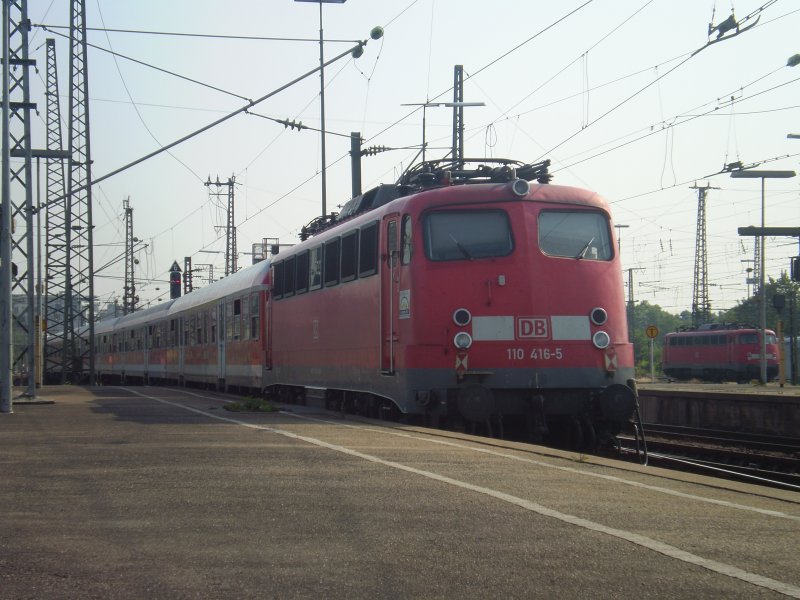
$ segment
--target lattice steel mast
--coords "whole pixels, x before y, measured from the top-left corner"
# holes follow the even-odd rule
[[[718,189],[720,188],[711,188],[710,184],[703,187],[695,185],[690,188],[698,190],[698,201],[696,247],[694,271],[692,313],[692,325],[695,327],[711,321],[711,312],[708,289],[707,243],[706,234],[706,196],[709,189]]]
[[[231,177],[225,182],[220,182],[218,176],[215,182],[210,181],[210,175],[205,185],[210,190],[211,186],[215,186],[217,192],[209,191],[210,194],[219,197],[226,195],[219,190],[224,186],[227,186],[227,195],[226,224],[225,228],[226,234],[225,269],[224,275],[227,276],[234,273],[238,270],[236,232],[234,217],[234,199],[235,177]]]
[[[193,275],[192,260],[191,256],[184,257],[183,285],[183,294],[185,295],[193,291]]]
[[[757,298],[760,296],[761,292],[761,284],[760,286],[761,278],[761,244],[759,238],[754,238],[754,255],[753,278],[753,292],[752,297]]]
[[[464,162],[464,143],[463,136],[464,132],[463,89],[463,65],[454,65],[454,72],[453,101],[453,126],[452,159],[458,168],[462,167]]]
[[[56,158],[48,158],[46,165],[46,234],[45,249],[46,253],[44,287],[46,333],[45,337],[44,370],[48,381],[62,383],[68,370],[68,341],[66,321],[66,306],[67,302],[66,285],[68,277],[69,251],[69,221],[64,161]],[[46,85],[47,117],[47,150],[52,153],[61,152],[63,148],[55,40],[49,37],[46,41],[47,60]]]
[[[35,396],[34,267],[34,252],[32,152],[30,115],[35,106],[30,100],[29,69],[36,63],[28,58],[28,35],[30,27],[26,0],[3,0],[3,107],[2,208],[0,222],[0,281],[0,304],[2,311],[0,318],[0,411],[12,412],[11,386],[14,367],[28,370],[26,395]],[[19,353],[14,348],[14,324],[24,333]],[[12,311],[13,295],[23,299],[22,310]]]
[[[70,40],[71,52],[70,71],[69,144],[70,164],[68,180],[69,207],[68,211],[70,256],[67,284],[66,323],[69,328],[68,352],[71,358],[70,373],[74,381],[84,375],[82,365],[88,365],[89,380],[94,381],[94,285],[91,180],[91,162],[85,0],[71,0]]]
[[[123,314],[128,314],[134,312],[137,299],[136,294],[134,275],[134,266],[135,262],[134,251],[134,242],[136,241],[133,235],[133,209],[130,205],[130,198],[123,200],[123,206],[125,217],[125,226],[126,230],[125,243],[125,278],[123,300]]]

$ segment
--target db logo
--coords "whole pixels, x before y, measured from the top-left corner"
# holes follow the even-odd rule
[[[516,321],[516,329],[517,339],[540,339],[549,337],[548,319],[545,317],[518,317]]]

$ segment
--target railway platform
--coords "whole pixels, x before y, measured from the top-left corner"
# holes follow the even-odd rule
[[[800,494],[511,442],[355,418],[293,405],[271,413],[234,413],[222,408],[232,398],[213,392],[152,387],[63,387],[43,388],[40,396],[54,404],[15,404],[12,414],[0,414],[0,598],[492,598],[800,598]]]
[[[790,437],[800,437],[800,386],[781,386],[777,383],[771,382],[766,385],[756,384],[716,383],[678,383],[638,384],[642,420],[650,423],[707,429],[735,431],[740,433],[763,434]]]

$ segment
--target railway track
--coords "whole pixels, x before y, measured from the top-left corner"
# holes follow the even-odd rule
[[[761,485],[800,490],[800,439],[774,436],[651,424],[643,424],[648,463],[680,470],[697,472],[722,478],[740,480]],[[635,436],[624,434],[619,436],[621,454],[629,457],[642,456],[642,446],[640,441],[638,451]]]

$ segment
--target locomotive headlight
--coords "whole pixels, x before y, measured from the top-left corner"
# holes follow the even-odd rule
[[[611,341],[610,336],[606,332],[602,331],[598,331],[593,335],[592,340],[594,345],[599,349],[604,349],[609,346]]]
[[[606,323],[608,318],[608,315],[604,308],[597,307],[592,310],[590,314],[591,321],[596,325],[602,325]]]
[[[453,340],[455,345],[458,349],[469,349],[472,343],[472,339],[471,335],[465,332],[460,332],[455,335]]]
[[[453,312],[453,319],[456,324],[460,326],[465,326],[469,324],[471,320],[471,315],[470,311],[464,308],[460,308]]]

